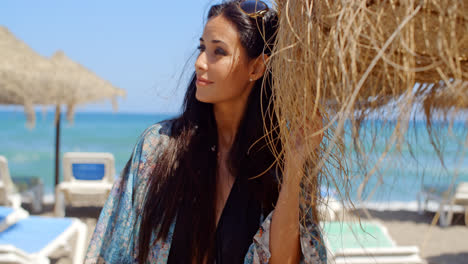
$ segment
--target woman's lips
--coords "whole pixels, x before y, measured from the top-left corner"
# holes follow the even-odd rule
[[[208,85],[214,83],[210,81],[203,78],[197,77],[196,84],[199,85],[203,86],[206,85]]]

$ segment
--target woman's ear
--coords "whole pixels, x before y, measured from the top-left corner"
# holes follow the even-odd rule
[[[266,64],[269,58],[269,56],[265,54],[262,54],[256,58],[252,61],[250,73],[250,79],[254,80],[258,80],[259,79],[264,75],[266,68]]]

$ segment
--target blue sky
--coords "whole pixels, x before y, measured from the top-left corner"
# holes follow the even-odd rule
[[[0,9],[0,25],[6,26],[16,37],[24,41],[37,52],[44,56],[51,56],[56,50],[63,50],[68,56],[117,86],[127,91],[127,98],[119,101],[119,112],[143,112],[147,113],[168,112],[175,112],[179,110],[185,89],[186,82],[176,86],[186,63],[196,51],[203,28],[205,17],[210,5],[219,1],[202,0],[170,1],[147,1],[95,0],[65,1],[60,0],[39,1],[3,0]],[[109,102],[79,106],[77,111],[92,111],[107,112],[112,111],[111,104]],[[188,65],[187,74],[191,73],[193,69],[192,62]]]

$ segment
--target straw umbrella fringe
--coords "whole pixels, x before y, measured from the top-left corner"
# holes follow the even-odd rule
[[[62,89],[68,93],[67,95],[68,105],[73,106],[84,103],[102,100],[110,98],[111,99],[114,110],[117,110],[117,97],[125,97],[126,94],[124,90],[115,87],[108,82],[100,78],[94,73],[67,57],[63,51],[57,51],[51,58],[52,63],[56,66],[56,75],[63,79],[59,81],[66,85],[73,86],[73,89]],[[68,116],[72,119],[74,107],[69,108]]]

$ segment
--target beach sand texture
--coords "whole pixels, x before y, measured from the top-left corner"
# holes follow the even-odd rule
[[[416,211],[402,210],[368,210],[373,219],[378,221],[387,227],[390,235],[398,245],[406,246],[417,245],[420,250],[420,256],[426,260],[428,264],[468,264],[468,227],[464,222],[464,216],[461,214],[455,214],[451,226],[443,228],[438,225],[430,226],[435,214],[429,212],[419,215]],[[68,217],[77,217],[87,224],[88,230],[87,242],[88,244],[99,216],[100,208],[67,208],[66,212]],[[53,216],[53,205],[47,205],[41,215],[46,216]],[[349,213],[361,216],[362,221],[368,219],[360,208],[359,209]],[[61,258],[54,263],[61,264],[67,264],[72,262],[67,258]]]

